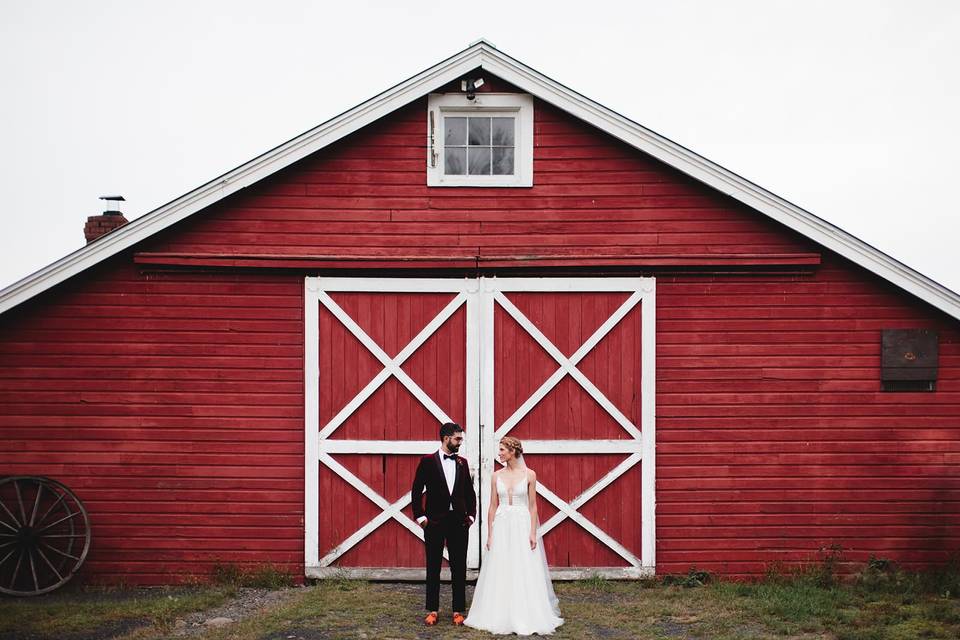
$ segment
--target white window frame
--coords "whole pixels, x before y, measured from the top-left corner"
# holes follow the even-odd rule
[[[468,100],[465,93],[450,94],[432,94],[428,95],[427,132],[427,186],[513,187],[533,187],[533,97],[528,94],[504,93],[476,93],[474,100]],[[480,114],[495,117],[516,117],[514,164],[514,175],[444,175],[444,116],[475,116]]]

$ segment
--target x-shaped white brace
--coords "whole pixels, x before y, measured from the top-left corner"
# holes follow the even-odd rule
[[[465,293],[460,293],[429,323],[419,332],[395,358],[390,358],[376,342],[324,291],[319,291],[319,300],[377,359],[384,367],[356,396],[321,429],[318,435],[321,441],[326,440],[340,426],[392,375],[440,422],[451,422],[443,410],[402,370],[401,365],[441,327],[460,307],[466,300]],[[320,566],[328,566],[386,521],[393,518],[423,541],[422,528],[402,511],[412,500],[408,493],[392,504],[358,478],[326,452],[321,451],[319,460],[382,509],[380,513],[320,559]]]
[[[376,342],[324,291],[319,291],[319,300],[370,352],[385,367],[351,401],[319,431],[320,440],[327,438],[353,414],[390,376],[394,376],[441,423],[452,421],[441,408],[402,370],[401,365],[441,327],[457,310],[466,300],[466,295],[462,292],[456,295],[437,316],[420,331],[395,358],[390,358]]]
[[[321,451],[320,460],[334,472],[345,480],[353,487],[383,510],[371,520],[331,550],[320,560],[319,565],[323,567],[329,566],[358,543],[369,535],[381,525],[392,518],[397,520],[400,524],[420,539],[424,539],[423,529],[406,515],[403,511],[411,501],[411,495],[407,492],[397,501],[390,503],[377,492],[367,485],[327,453]],[[443,550],[444,558],[449,559],[446,549]]]
[[[500,291],[496,291],[493,296],[499,304],[559,365],[558,370],[552,375],[495,431],[494,441],[501,439],[529,413],[566,375],[570,375],[615,421],[637,441],[642,441],[642,434],[576,366],[626,315],[643,297],[640,292],[634,292],[593,334],[569,359]],[[538,493],[555,506],[559,511],[540,527],[541,535],[545,534],[569,517],[636,568],[642,565],[640,559],[577,510],[642,459],[641,453],[632,453],[599,481],[568,503],[557,496],[548,488],[538,481]]]
[[[494,295],[496,300],[501,306],[558,364],[559,368],[496,430],[494,437],[497,441],[502,438],[546,396],[566,375],[570,375],[618,424],[634,438],[638,440],[642,439],[641,432],[630,421],[576,366],[626,315],[642,298],[641,292],[634,292],[594,333],[569,359],[500,291],[496,291]]]
[[[623,558],[633,566],[639,567],[643,564],[634,554],[578,511],[584,504],[641,460],[641,453],[634,453],[625,459],[604,477],[569,503],[560,498],[547,488],[538,482],[538,493],[555,506],[559,511],[540,526],[540,534],[544,535],[568,517],[579,525]]]

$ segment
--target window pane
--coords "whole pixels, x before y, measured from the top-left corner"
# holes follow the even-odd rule
[[[491,151],[489,147],[477,147],[479,148],[469,147],[469,175],[490,175],[491,155]]]
[[[466,145],[467,117],[446,117],[444,120],[444,145]]]
[[[445,148],[444,173],[447,175],[464,175],[466,166],[466,147],[458,148]]]
[[[492,118],[492,144],[495,146],[514,146],[514,125],[515,119],[507,117]]]
[[[493,150],[493,166],[492,171],[493,175],[514,175],[514,148],[494,148]]]
[[[471,117],[469,120],[469,145],[490,145],[490,122],[491,118],[483,118]]]

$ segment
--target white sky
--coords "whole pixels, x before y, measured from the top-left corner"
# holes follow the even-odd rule
[[[960,214],[956,196],[960,129],[960,2],[887,1],[574,2],[474,1],[464,10],[429,2],[184,1],[88,1],[32,2],[0,0],[0,289],[82,246],[85,218],[102,211],[99,195],[119,193],[126,196],[125,215],[132,220],[461,50],[480,37],[550,77],[722,165],[857,236],[953,290],[960,291],[960,262],[955,258]]]

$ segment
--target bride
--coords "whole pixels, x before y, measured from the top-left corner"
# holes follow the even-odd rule
[[[499,634],[551,634],[563,621],[549,575],[545,555],[537,533],[536,474],[524,464],[521,441],[512,437],[504,437],[499,443],[499,457],[506,467],[493,473],[491,484],[491,497],[487,521],[488,531],[485,556],[465,625]]]

